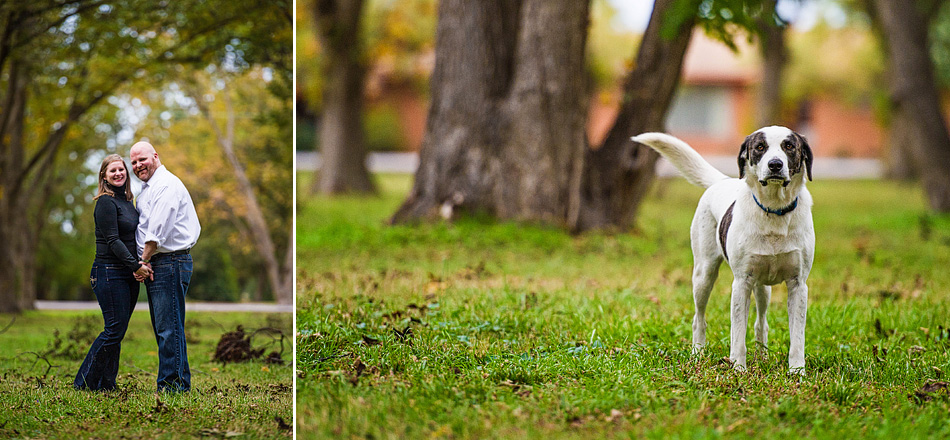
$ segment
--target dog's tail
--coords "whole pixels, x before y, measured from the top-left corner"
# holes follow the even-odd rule
[[[699,155],[695,150],[682,140],[664,133],[644,133],[631,138],[632,140],[649,146],[658,152],[678,169],[690,183],[706,188],[729,177],[715,168]]]

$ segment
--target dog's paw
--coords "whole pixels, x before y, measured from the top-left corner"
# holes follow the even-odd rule
[[[788,373],[790,377],[804,378],[805,376],[805,370],[804,366],[800,366],[802,367],[790,367]]]

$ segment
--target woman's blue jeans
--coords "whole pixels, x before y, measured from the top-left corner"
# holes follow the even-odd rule
[[[103,315],[104,329],[93,343],[74,380],[74,387],[78,389],[101,390],[111,390],[116,388],[116,379],[118,372],[121,342],[126,333],[131,315],[134,310],[139,293],[139,283],[135,280],[131,269],[118,265],[108,265],[95,262],[91,270],[90,281]]]
[[[184,330],[185,310],[185,296],[192,276],[193,264],[191,254],[176,255],[158,254],[152,258],[152,268],[154,272],[154,281],[146,280],[146,285],[152,322],[158,346],[159,364],[157,383],[158,391],[190,391],[190,374]]]

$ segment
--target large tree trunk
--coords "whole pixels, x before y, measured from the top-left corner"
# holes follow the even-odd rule
[[[933,67],[928,48],[927,23],[916,8],[899,2],[878,0],[873,3],[884,34],[891,74],[891,102],[895,116],[903,120],[915,134],[911,137],[917,141],[909,145],[912,158],[921,179],[930,209],[941,212],[950,212],[950,141],[936,89]]]
[[[13,61],[8,80],[4,106],[1,110],[3,124],[0,131],[7,140],[0,143],[3,150],[0,156],[0,231],[0,298],[0,313],[13,313],[33,308],[33,301],[36,297],[34,277],[34,263],[38,238],[33,233],[37,219],[28,219],[31,198],[29,193],[12,189],[20,187],[19,175],[24,169],[23,138],[28,76],[17,63]]]
[[[499,218],[544,222],[564,225],[569,207],[578,205],[577,191],[585,146],[586,75],[584,62],[589,6],[585,1],[568,0],[482,1],[445,0],[440,2],[436,44],[437,61],[431,80],[432,100],[414,186],[408,198],[392,218],[395,223],[437,217],[450,218],[460,210],[468,212],[486,212]]]
[[[617,118],[601,147],[595,150],[587,150],[582,180],[580,209],[570,213],[569,222],[573,231],[607,228],[629,229],[632,225],[639,206],[655,176],[655,166],[658,156],[651,148],[631,142],[630,137],[643,132],[664,130],[664,120],[680,78],[682,64],[694,23],[694,15],[679,25],[673,38],[664,38],[661,31],[666,16],[677,0],[657,0],[648,26],[637,54],[635,69],[625,79],[621,107]]]
[[[757,22],[760,29],[760,48],[763,59],[763,75],[758,100],[756,119],[756,126],[760,127],[780,124],[782,98],[781,93],[782,75],[788,60],[788,52],[785,35],[786,24],[776,22],[778,18],[775,11],[776,0],[764,0],[763,5],[763,13]]]
[[[372,193],[376,191],[365,164],[366,150],[362,125],[362,119],[365,70],[359,38],[359,26],[364,0],[317,0],[314,12],[318,31],[326,61],[325,83],[318,139],[322,162],[319,178],[314,181],[313,191],[325,194],[334,194],[351,192],[362,193]]]

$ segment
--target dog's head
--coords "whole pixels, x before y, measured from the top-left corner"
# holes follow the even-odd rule
[[[812,180],[812,167],[813,155],[809,146],[804,137],[787,128],[779,126],[770,126],[758,130],[747,137],[741,147],[738,157],[740,179],[745,178],[747,171],[764,187],[772,183],[787,186],[794,177],[802,175],[803,170],[809,180]]]

